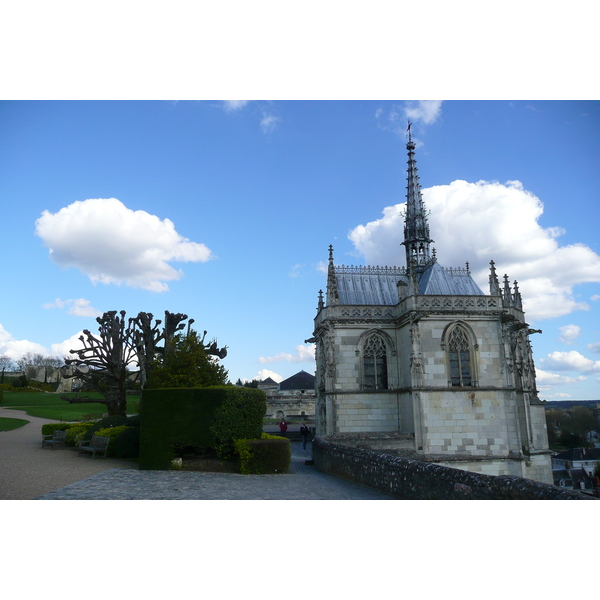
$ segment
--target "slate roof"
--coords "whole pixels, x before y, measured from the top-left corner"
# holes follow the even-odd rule
[[[315,377],[303,370],[298,373],[281,382],[279,385],[279,390],[313,390],[315,387]]]
[[[574,448],[560,453],[554,456],[555,459],[574,461],[600,461],[600,448]]]
[[[565,487],[573,487],[573,482],[570,475],[568,471],[563,469],[557,469],[552,471],[554,485],[560,486],[560,480],[562,479]]]
[[[343,266],[334,268],[339,305],[387,305],[392,306],[398,304],[398,295],[397,284],[400,280],[408,282],[405,269],[396,267],[350,267]],[[419,277],[419,293],[425,295],[484,295],[483,291],[477,286],[467,269],[446,269],[434,261]]]
[[[335,267],[335,273],[339,304],[344,305],[394,305],[398,303],[398,295],[397,284],[400,279],[408,281],[404,269],[392,267]]]
[[[467,269],[450,269],[442,267],[439,263],[435,262],[421,275],[419,281],[419,293],[426,295],[484,295],[484,293],[475,283]]]

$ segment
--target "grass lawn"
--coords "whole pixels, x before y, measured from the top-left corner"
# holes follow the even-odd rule
[[[28,420],[8,418],[4,417],[0,417],[0,432],[5,431],[9,431],[20,427],[30,422]]]
[[[25,410],[27,415],[59,421],[76,421],[86,419],[100,418],[107,413],[106,405],[98,403],[71,404],[61,399],[59,394],[20,392],[5,392],[2,407],[20,410]],[[136,408],[139,402],[139,396],[128,396],[127,409],[127,414],[137,414]],[[102,398],[101,394],[87,394],[93,398]],[[66,394],[72,396],[76,394]]]

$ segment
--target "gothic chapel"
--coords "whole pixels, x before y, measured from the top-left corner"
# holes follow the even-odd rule
[[[403,245],[406,253],[406,267],[336,266],[331,245],[329,251],[326,304],[321,291],[311,340],[316,346],[316,403],[317,435],[378,449],[394,449],[438,464],[493,475],[514,475],[553,484],[543,402],[538,397],[529,335],[536,332],[525,321],[520,292],[516,280],[511,288],[507,275],[500,286],[493,261],[490,265],[489,294],[485,294],[472,279],[469,268],[442,268],[431,243],[427,214],[422,198],[415,157],[415,148],[409,125],[407,195]]]

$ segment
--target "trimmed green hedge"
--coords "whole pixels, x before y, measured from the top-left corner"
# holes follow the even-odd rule
[[[187,448],[206,449],[215,448],[223,458],[234,452],[234,438],[255,438],[261,436],[263,418],[266,411],[266,396],[263,391],[249,388],[238,388],[232,385],[204,388],[149,389],[144,391],[141,409],[140,470],[168,470],[177,452]]]
[[[69,429],[75,425],[80,425],[80,423],[75,424],[69,423],[48,423],[41,426],[41,432],[43,436],[49,435],[53,435],[56,430],[65,431]]]
[[[42,425],[41,432],[43,436],[48,436],[53,435],[56,430],[63,431],[67,431],[66,442],[66,446],[75,446],[82,440],[86,430],[89,430],[94,424],[90,422],[83,422],[79,423],[49,423]]]
[[[91,440],[92,436],[102,429],[109,428],[119,427],[124,425],[130,427],[139,427],[140,423],[140,419],[138,415],[130,416],[132,417],[114,415],[105,417],[94,423],[87,431],[83,439],[86,441]]]
[[[288,439],[277,436],[269,436],[264,433],[261,439],[239,439],[235,441],[235,446],[240,462],[240,472],[243,474],[258,474],[285,473],[289,468],[291,461],[291,445]]]
[[[140,426],[131,426],[133,427],[128,427],[111,442],[112,450],[111,450],[115,458],[135,458],[139,456],[140,436]]]
[[[214,447],[221,458],[231,458],[236,455],[235,440],[240,439],[247,439],[260,438],[262,434],[264,416],[266,412],[266,394],[262,391],[255,388],[241,388],[232,386],[227,389],[227,393],[222,403],[216,408],[211,430],[215,438],[215,443]]]

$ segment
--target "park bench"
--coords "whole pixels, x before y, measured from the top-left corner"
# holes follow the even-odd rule
[[[109,444],[110,438],[106,437],[93,435],[91,439],[87,441],[83,441],[79,447],[79,451],[78,454],[86,453],[87,452],[92,453],[92,457],[94,460],[97,453],[102,453],[104,457],[106,457]]]
[[[56,430],[52,435],[47,435],[43,436],[42,443],[42,448],[49,445],[53,450],[55,445],[61,444],[66,445],[66,431]]]

